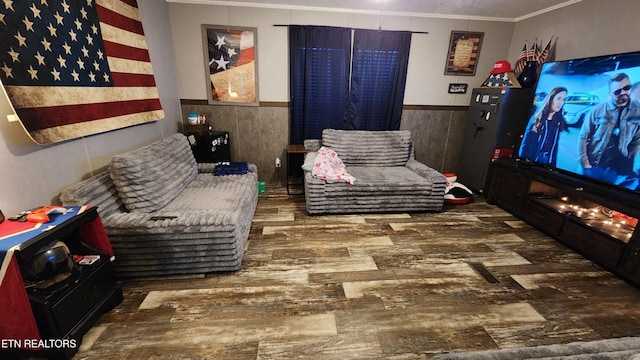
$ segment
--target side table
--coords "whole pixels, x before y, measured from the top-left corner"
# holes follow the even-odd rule
[[[294,185],[289,183],[290,171],[289,173],[292,156],[302,156],[304,161],[304,156],[307,152],[306,148],[301,144],[291,144],[287,146],[287,158],[286,181],[287,195],[300,195],[304,194],[304,175],[302,175],[301,186],[302,184],[302,192],[298,193],[290,193],[290,185]]]
[[[21,358],[25,357],[71,359],[82,341],[82,337],[100,316],[122,302],[122,291],[113,274],[111,264],[114,254],[96,208],[83,206],[68,206],[66,214],[50,215],[53,219],[49,223],[7,222],[0,223],[0,258],[2,265],[0,277],[0,339],[4,340],[0,347],[3,358]],[[39,287],[27,284],[22,277],[21,264],[53,241],[63,241],[74,255],[97,255],[98,261],[91,264],[77,264],[69,277],[49,287]]]

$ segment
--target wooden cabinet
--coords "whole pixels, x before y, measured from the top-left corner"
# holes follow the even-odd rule
[[[512,160],[498,160],[493,163],[491,185],[487,198],[488,203],[496,204],[590,259],[640,286],[640,240],[636,230],[636,225],[640,216],[640,209],[633,205],[640,203],[635,194],[618,189],[581,180],[572,176],[536,166],[528,166]]]
[[[525,209],[523,209],[522,215],[523,219],[550,235],[553,236],[559,236],[565,219],[565,215],[550,207],[545,205],[543,202],[534,201],[530,201]]]
[[[524,211],[529,199],[528,195],[529,191],[530,183],[529,179],[516,171],[509,171],[505,169],[496,173],[492,174],[490,189],[488,196],[496,204],[511,212],[520,213]]]
[[[588,226],[580,219],[572,216],[567,218],[559,236],[559,240],[583,254],[586,257],[592,259],[611,270],[615,271],[623,253],[626,243],[618,240],[601,231],[600,229]]]

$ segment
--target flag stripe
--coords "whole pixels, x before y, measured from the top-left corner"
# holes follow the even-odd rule
[[[65,138],[75,138],[113,130],[119,128],[141,124],[164,117],[164,111],[158,110],[120,116],[101,119],[56,127],[33,131],[28,134],[38,143],[46,143],[52,138],[61,137],[60,134],[63,134]]]
[[[236,65],[239,66],[246,64],[252,61],[254,61],[255,58],[254,47],[250,47],[252,48],[242,49],[240,52]]]
[[[136,1],[132,0],[127,1],[121,0],[96,0],[95,2],[97,6],[100,6],[111,11],[122,15],[137,21],[141,22],[141,18],[139,12]]]
[[[138,7],[138,2],[135,0],[122,0],[122,2],[131,6],[137,9]]]
[[[123,73],[111,72],[113,84],[118,87],[131,87],[146,86],[151,87],[155,86],[155,79],[153,75],[139,74]]]
[[[121,1],[133,7],[137,8],[137,1],[135,0],[123,0]]]
[[[112,72],[130,73],[137,74],[153,74],[151,63],[132,60],[114,58],[110,57],[108,63],[110,68]]]
[[[61,106],[43,107],[23,109],[20,115],[20,118],[24,126],[33,130],[41,130],[47,128],[60,126],[101,119],[108,117],[114,117],[139,112],[142,107],[147,111],[152,110],[161,110],[161,105],[158,99],[150,99],[146,100],[132,100],[116,102],[81,104]],[[37,120],[45,117],[48,119],[46,125]],[[82,119],[77,116],[79,113],[83,114]]]
[[[103,40],[106,41],[111,41],[109,42],[125,45],[136,48],[147,50],[146,38],[142,35],[129,32],[123,31],[115,27],[105,23],[100,24]]]
[[[141,22],[135,20],[103,7],[99,6],[98,5],[97,10],[99,19],[104,23],[118,28],[122,30],[141,35],[144,35],[143,27]]]
[[[129,46],[122,44],[109,41],[104,41],[104,45],[105,49],[110,56],[126,59],[142,61],[150,62],[148,51],[144,49]]]
[[[136,100],[151,99],[157,97],[157,92],[155,88],[145,87],[130,87],[126,89],[126,92],[118,88],[98,88],[76,87],[54,87],[6,86],[7,91],[15,95],[16,99],[13,103],[15,107],[26,108],[42,106],[43,107],[50,107],[58,105],[89,104],[94,102],[99,103],[124,101],[129,99]]]

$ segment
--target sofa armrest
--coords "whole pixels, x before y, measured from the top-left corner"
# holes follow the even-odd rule
[[[315,152],[319,150],[322,145],[322,140],[318,139],[308,139],[304,140],[304,145],[305,149],[309,152]]]
[[[444,195],[447,181],[445,176],[436,170],[414,159],[410,159],[406,164],[406,167],[421,176],[431,181],[432,185],[432,192],[442,192],[443,197]]]

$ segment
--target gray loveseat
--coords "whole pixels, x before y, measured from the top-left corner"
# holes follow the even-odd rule
[[[321,140],[305,140],[305,146],[309,152],[303,166],[306,207],[309,214],[349,213],[441,211],[443,209],[446,178],[439,172],[414,159],[413,144],[410,131],[357,131],[324,129]],[[313,154],[321,145],[335,151],[346,166],[346,171],[356,179],[352,185],[343,182],[328,183],[313,176],[309,166],[312,162]]]
[[[257,202],[257,168],[250,163],[247,174],[241,175],[214,176],[215,164],[196,163],[188,140],[183,134],[175,134],[162,140],[126,153],[113,157],[108,168],[87,179],[71,185],[62,191],[60,198],[63,205],[92,205],[97,207],[116,256],[114,267],[118,277],[129,277],[232,271],[240,268]]]

